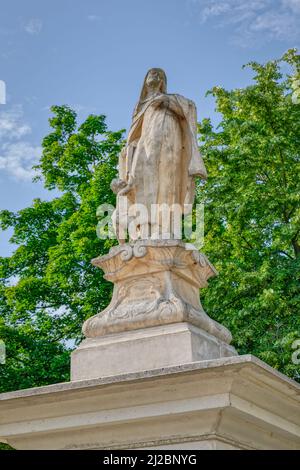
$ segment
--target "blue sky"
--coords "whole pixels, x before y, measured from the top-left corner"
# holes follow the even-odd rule
[[[6,104],[0,104],[0,209],[18,210],[30,204],[34,197],[51,198],[52,194],[45,191],[41,184],[33,183],[31,167],[39,158],[41,138],[48,133],[49,107],[53,104],[67,104],[77,109],[80,121],[91,113],[106,114],[109,127],[113,130],[129,127],[131,115],[146,71],[153,66],[164,68],[168,75],[168,92],[176,92],[194,100],[197,106],[199,119],[210,117],[217,121],[213,98],[205,98],[205,92],[216,84],[229,88],[245,86],[251,82],[251,73],[241,67],[251,60],[263,61],[280,57],[289,47],[298,47],[300,34],[300,0],[62,0],[0,0],[0,79],[6,82]],[[13,250],[8,244],[9,233],[0,233],[0,256],[5,256]]]

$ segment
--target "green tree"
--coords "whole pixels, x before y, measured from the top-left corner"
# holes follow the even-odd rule
[[[300,337],[299,290],[300,256],[300,157],[299,153],[300,145],[300,101],[295,100],[295,84],[300,76],[300,57],[295,50],[289,50],[280,61],[271,61],[263,65],[253,62],[248,64],[254,72],[254,83],[246,88],[229,91],[217,86],[210,91],[216,100],[217,110],[221,115],[221,121],[215,129],[209,119],[204,119],[199,126],[202,149],[209,175],[207,184],[201,190],[200,195],[205,201],[205,221],[206,233],[204,250],[219,271],[219,276],[210,282],[204,293],[204,303],[207,311],[214,318],[229,327],[234,337],[234,343],[240,353],[252,353],[293,378],[299,378],[299,366],[292,363],[292,342]],[[282,74],[281,61],[291,68],[291,74]]]
[[[110,183],[116,172],[117,156],[123,144],[123,132],[108,132],[104,116],[89,116],[81,126],[77,126],[75,112],[66,106],[55,106],[51,108],[54,114],[50,121],[51,133],[43,139],[43,151],[38,170],[46,188],[58,190],[61,194],[50,201],[34,200],[32,206],[15,213],[4,210],[0,211],[0,227],[4,230],[13,228],[12,242],[19,246],[11,256],[0,258],[0,338],[6,343],[6,365],[0,365],[0,391],[16,389],[69,380],[69,346],[81,340],[81,325],[85,319],[105,307],[111,295],[112,285],[103,279],[102,272],[91,265],[91,259],[107,252],[114,240],[100,240],[96,235],[97,216],[96,211],[99,204],[115,202]]]

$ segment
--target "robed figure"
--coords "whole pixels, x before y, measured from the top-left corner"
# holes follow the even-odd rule
[[[179,94],[167,94],[167,82],[165,72],[158,68],[151,68],[146,75],[139,100],[135,108],[126,144],[119,157],[119,179],[112,182],[112,188],[117,194],[117,207],[115,215],[115,225],[117,230],[124,223],[125,217],[120,204],[121,197],[126,196],[129,206],[133,204],[141,204],[147,209],[149,217],[146,223],[151,225],[150,214],[152,205],[166,204],[170,207],[175,204],[181,206],[183,214],[189,211],[194,199],[195,184],[194,179],[197,175],[205,180],[207,175],[203,160],[199,152],[197,141],[197,119],[195,103]]]

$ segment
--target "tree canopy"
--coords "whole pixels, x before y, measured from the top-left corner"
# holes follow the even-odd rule
[[[295,378],[299,377],[299,367],[291,361],[293,340],[300,337],[299,292],[300,257],[300,101],[294,99],[295,83],[300,77],[300,56],[290,49],[279,62],[275,60],[262,65],[255,62],[248,64],[254,72],[254,83],[246,88],[229,91],[217,86],[210,91],[216,100],[217,110],[221,115],[221,121],[215,129],[208,118],[199,125],[201,147],[208,170],[208,182],[201,191],[205,201],[205,251],[220,273],[218,278],[211,281],[203,296],[208,313],[229,328],[233,335],[235,345],[240,353],[252,353],[276,368]],[[291,74],[283,74],[280,67],[282,61],[291,66]]]
[[[123,144],[123,131],[117,132],[108,131],[104,116],[89,116],[83,124],[78,126],[76,120],[76,113],[67,106],[52,106],[53,117],[49,120],[52,132],[42,142],[43,154],[37,168],[46,188],[59,190],[60,195],[49,201],[35,199],[32,205],[16,213],[2,210],[0,214],[1,229],[13,228],[12,242],[19,246],[11,256],[0,258],[0,336],[6,345],[7,357],[5,365],[0,366],[0,391],[63,381],[69,378],[69,348],[81,339],[81,325],[86,318],[107,306],[113,286],[103,279],[102,272],[91,265],[90,260],[100,254],[106,253],[114,240],[100,240],[96,235],[97,218],[96,213],[97,207],[105,202],[114,204],[114,195],[110,189],[110,181],[115,175],[118,154]]]
[[[300,105],[295,98],[295,88],[300,72],[300,60],[295,51],[290,49],[280,61],[270,61],[263,65],[253,62],[249,64],[255,74],[251,86],[229,91],[217,86],[210,92],[215,98],[221,122],[215,128],[209,118],[199,123],[199,142],[209,176],[206,185],[198,184],[197,199],[205,202],[205,243],[203,250],[219,271],[219,276],[211,280],[208,287],[202,291],[202,300],[207,313],[230,329],[239,353],[252,353],[292,377],[299,378],[298,366],[292,363],[292,342],[300,336],[299,299],[300,242],[299,175],[299,129]],[[0,392],[69,380],[69,350],[81,340],[81,325],[85,319],[106,307],[111,297],[112,285],[103,279],[102,271],[92,266],[89,260],[108,251],[114,240],[101,240],[96,236],[97,208],[102,203],[115,203],[115,197],[110,188],[110,182],[115,177],[118,155],[124,143],[124,131],[108,131],[104,116],[91,115],[79,126],[75,112],[67,106],[52,106],[51,131],[42,141],[43,153],[37,169],[46,188],[60,194],[47,202],[36,198],[30,206],[15,213],[5,210],[0,211],[0,229],[13,229],[11,242],[18,246],[11,256],[0,258],[0,337],[6,344],[7,356],[6,363],[0,366]],[[291,67],[290,75],[281,71],[282,61]]]

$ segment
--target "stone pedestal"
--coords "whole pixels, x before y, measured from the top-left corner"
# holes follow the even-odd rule
[[[198,290],[207,286],[207,280],[217,273],[204,254],[198,252],[193,245],[177,240],[141,240],[134,243],[113,247],[108,254],[92,261],[94,265],[104,270],[106,279],[114,283],[114,289],[111,302],[105,310],[88,319],[83,326],[83,332],[87,338],[81,344],[77,350],[72,353],[71,362],[71,380],[78,380],[139,371],[223,357],[233,356],[237,354],[234,348],[230,346],[231,334],[226,328],[209,317],[202,308]]]
[[[93,264],[103,270],[105,279],[111,281],[114,285],[112,300],[108,307],[87,320],[83,326],[83,332],[86,337],[99,337],[107,334],[179,322],[188,322],[202,329],[228,343],[231,341],[231,334],[226,328],[211,319],[204,311],[201,305],[199,295],[199,289],[207,286],[207,280],[217,273],[204,254],[200,253],[191,245],[178,240],[141,240],[134,243],[121,245],[112,248],[107,255],[92,260]]]
[[[95,379],[75,381],[13,392],[0,394],[0,441],[6,441],[16,449],[231,449],[300,449],[299,384],[279,373],[255,357],[246,355],[192,363],[183,365]]]
[[[184,322],[158,326],[118,333],[96,338],[89,338],[83,341],[78,349],[72,353],[71,370],[71,380],[79,380],[108,376],[133,372],[137,372],[211,359],[232,356],[237,354],[233,347],[194,325]]]

